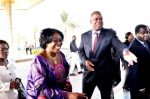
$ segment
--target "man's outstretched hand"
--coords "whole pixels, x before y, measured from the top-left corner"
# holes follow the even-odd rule
[[[128,66],[133,65],[134,62],[137,63],[137,58],[133,53],[126,49],[123,51],[123,56],[126,61],[128,62]]]

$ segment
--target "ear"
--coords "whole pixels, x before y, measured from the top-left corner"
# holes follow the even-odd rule
[[[91,18],[90,20],[91,25],[92,23]]]

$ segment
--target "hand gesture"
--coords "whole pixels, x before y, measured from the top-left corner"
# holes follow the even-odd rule
[[[89,71],[94,71],[94,67],[93,69],[94,64],[89,60],[87,60],[85,61],[86,67]]]
[[[10,88],[13,89],[18,89],[20,84],[20,83],[15,81],[11,81],[10,84]]]
[[[133,65],[134,62],[137,62],[137,57],[132,53],[128,50],[124,50],[123,53],[124,59],[128,62],[128,66]]]
[[[69,80],[67,80],[66,83],[64,90],[68,92],[72,92],[72,86]]]
[[[68,92],[68,94],[67,99],[88,99],[87,95],[86,97],[85,94],[74,92]]]

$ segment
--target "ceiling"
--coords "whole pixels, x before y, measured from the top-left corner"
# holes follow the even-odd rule
[[[9,3],[9,1],[12,5],[13,10],[14,9],[21,10],[27,10],[42,2],[43,1],[45,0],[0,0],[0,10],[4,10],[5,8],[4,7],[5,3]]]

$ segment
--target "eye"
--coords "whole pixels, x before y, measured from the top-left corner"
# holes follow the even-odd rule
[[[61,39],[53,39],[52,41],[55,43],[60,43],[58,42],[62,43],[64,41]]]
[[[0,51],[8,51],[8,48],[0,48]]]

